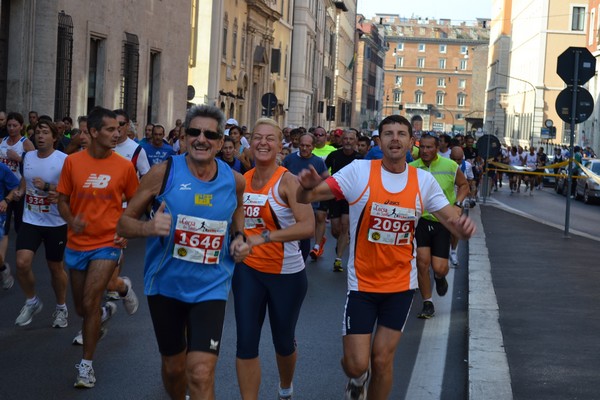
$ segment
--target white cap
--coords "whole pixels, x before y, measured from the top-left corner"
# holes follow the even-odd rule
[[[235,118],[231,118],[226,121],[226,125],[236,125],[237,127],[238,123],[237,120],[233,119]]]
[[[379,134],[378,130],[374,130],[371,135],[372,139],[374,137],[378,137],[379,135]]]

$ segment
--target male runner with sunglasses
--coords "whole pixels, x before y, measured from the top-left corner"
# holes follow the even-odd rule
[[[199,104],[188,110],[184,124],[187,153],[171,157],[169,161],[153,167],[140,183],[140,187],[123,214],[116,231],[124,237],[148,237],[146,254],[144,284],[161,358],[163,384],[171,399],[184,399],[187,389],[193,399],[214,398],[214,374],[220,347],[226,302],[229,294],[235,261],[240,262],[250,252],[244,234],[244,209],[242,199],[245,187],[245,179],[222,161],[215,158],[223,144],[224,116],[218,108]],[[144,221],[138,220],[151,204],[153,209],[152,218]]]

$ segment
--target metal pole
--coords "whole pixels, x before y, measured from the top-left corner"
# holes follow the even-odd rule
[[[570,211],[572,183],[573,162],[574,150],[574,132],[576,121],[577,90],[579,59],[580,54],[579,51],[574,51],[574,77],[572,86],[573,90],[571,110],[570,137],[569,159],[568,170],[568,176],[567,197],[565,215],[565,224],[564,237],[568,238],[569,236]]]

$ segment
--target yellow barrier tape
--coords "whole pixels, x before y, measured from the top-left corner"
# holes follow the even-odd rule
[[[577,177],[580,178],[585,178],[587,179],[588,177],[595,181],[598,184],[600,184],[600,176],[596,174],[578,162],[576,162],[578,165],[587,176],[583,177]]]
[[[498,162],[490,161],[489,164],[502,168],[494,168],[495,171],[500,172],[509,173],[531,175],[544,176],[563,177],[567,175],[563,173],[556,174],[554,173],[537,172],[539,169],[531,169],[527,167],[521,166],[511,166]],[[568,160],[563,162],[544,166],[545,169],[553,169],[557,166],[565,166],[568,164]],[[578,179],[587,178],[587,176],[573,176],[573,179]]]

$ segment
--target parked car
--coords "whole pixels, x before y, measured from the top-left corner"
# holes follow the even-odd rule
[[[600,201],[600,184],[590,177],[584,179],[582,178],[576,180],[576,187],[575,198],[582,199],[586,203],[590,203]],[[584,159],[581,164],[595,174],[600,176],[600,159]],[[582,170],[579,175],[586,175]]]

